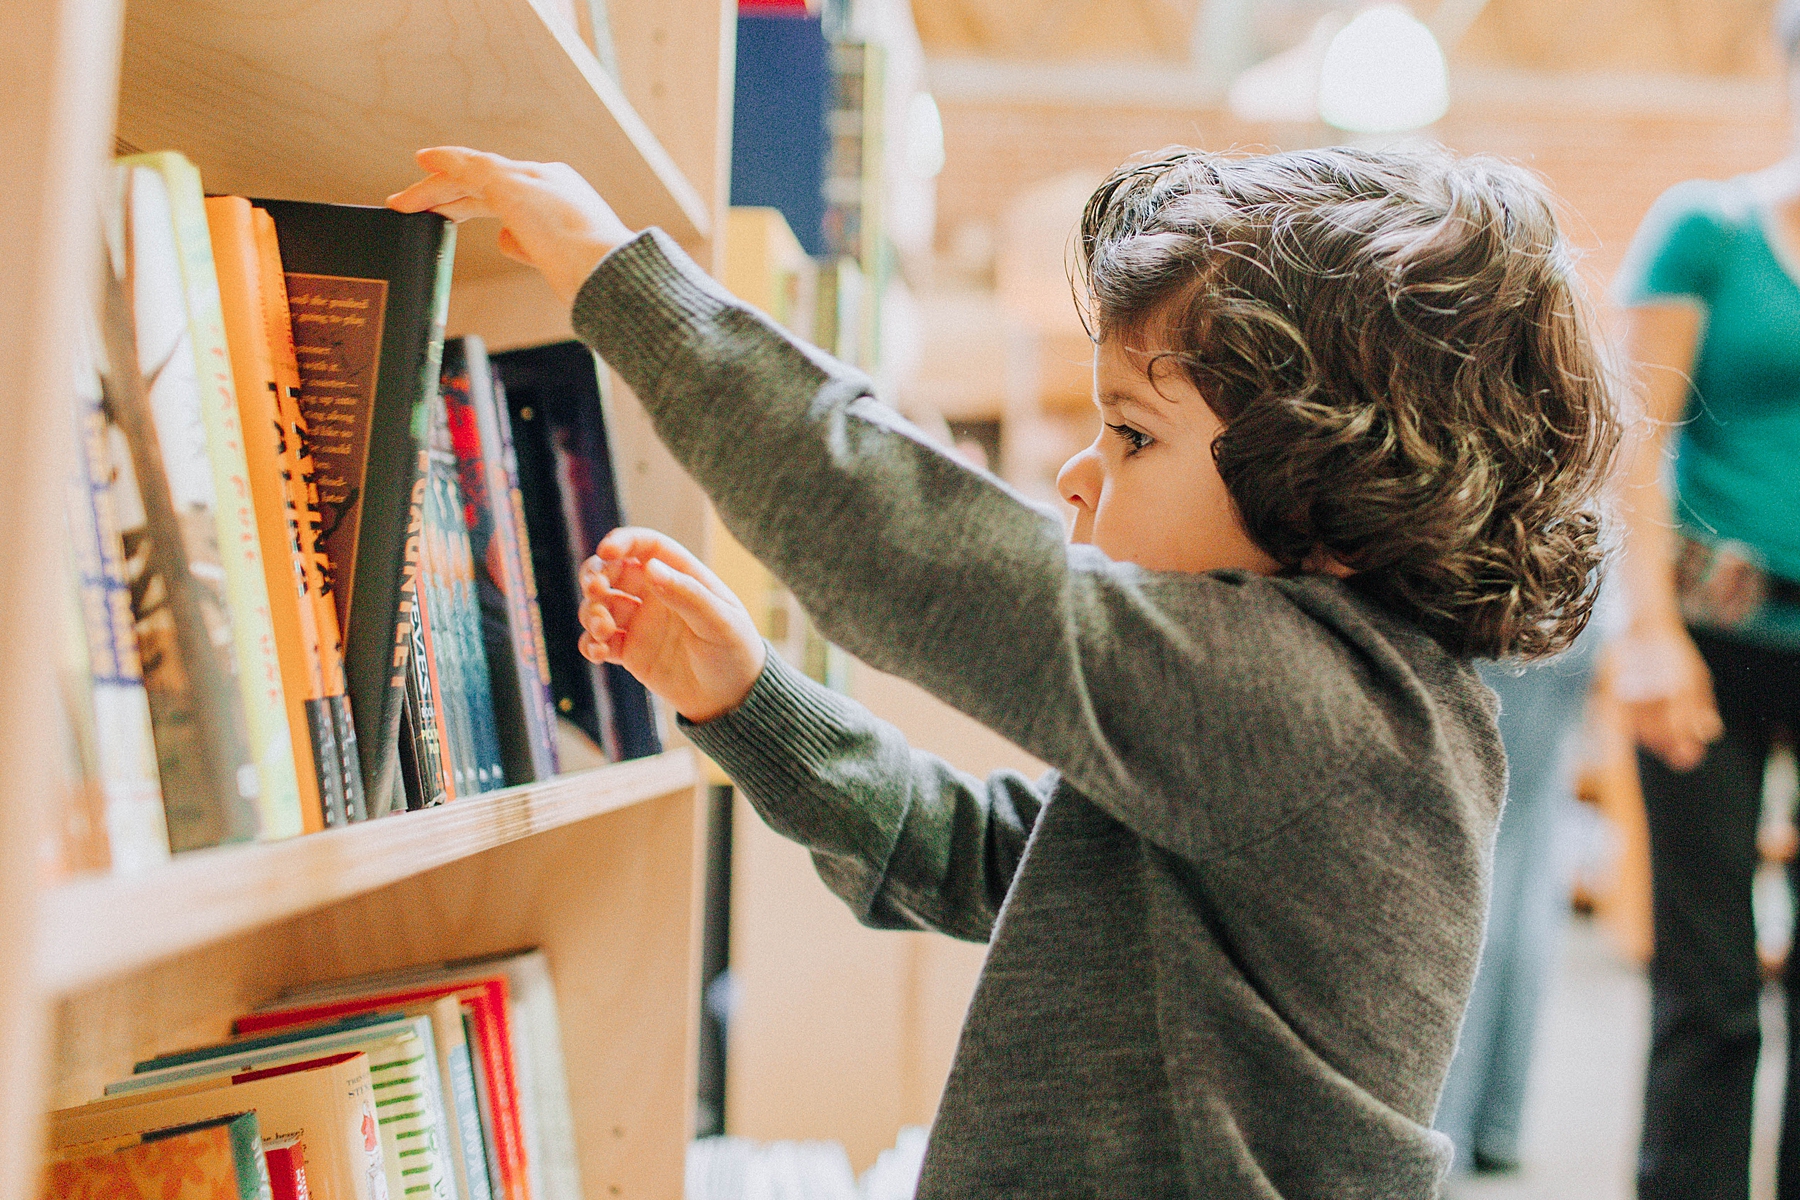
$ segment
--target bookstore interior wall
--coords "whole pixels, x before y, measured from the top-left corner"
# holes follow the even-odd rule
[[[0,55],[8,81],[0,122],[13,164],[0,189],[11,216],[0,235],[0,396],[0,520],[14,534],[0,586],[0,954],[12,969],[0,974],[0,1200],[36,1196],[45,1111],[89,1101],[143,1059],[225,1036],[234,1020],[290,991],[345,977],[538,947],[553,977],[562,1048],[581,1192],[590,1197],[678,1195],[692,1107],[700,837],[699,772],[685,748],[459,798],[446,806],[289,838],[195,850],[134,874],[75,873],[46,879],[37,851],[61,804],[56,655],[61,617],[63,485],[73,467],[67,420],[79,330],[102,277],[100,210],[114,153],[178,150],[196,165],[208,193],[372,205],[416,176],[414,148],[451,142],[573,163],[636,225],[661,224],[702,261],[720,264],[734,4],[715,0],[610,5],[612,75],[601,63],[585,0],[420,0],[374,6],[350,0],[57,0],[0,11]],[[450,336],[476,335],[496,354],[568,337],[567,317],[535,276],[498,255],[492,227],[461,228],[448,310]],[[628,517],[704,545],[705,501],[654,442],[635,403],[613,380],[608,423]]]

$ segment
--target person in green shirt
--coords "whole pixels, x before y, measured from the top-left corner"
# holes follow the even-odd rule
[[[1640,1198],[1742,1197],[1747,1193],[1762,980],[1751,901],[1764,774],[1774,737],[1800,729],[1800,152],[1764,171],[1724,181],[1689,180],[1657,200],[1636,235],[1615,285],[1628,316],[1627,342],[1648,420],[1629,460],[1623,504],[1627,537],[1623,574],[1631,609],[1616,686],[1635,725],[1651,842],[1655,943],[1651,972],[1653,1017],[1638,1180]],[[1800,1085],[1791,1048],[1779,1172],[1779,1196],[1800,1198]],[[1787,0],[1777,15],[1777,33],[1792,71],[1800,45],[1800,2]],[[1789,1029],[1800,1029],[1800,955],[1788,956]]]

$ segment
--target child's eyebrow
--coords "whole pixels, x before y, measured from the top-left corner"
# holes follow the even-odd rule
[[[1145,414],[1155,416],[1160,414],[1156,406],[1145,400],[1129,393],[1117,391],[1108,391],[1100,395],[1097,402],[1100,408],[1134,409]]]

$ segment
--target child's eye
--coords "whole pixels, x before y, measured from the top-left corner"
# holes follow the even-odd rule
[[[1108,423],[1107,428],[1124,441],[1128,447],[1126,453],[1128,457],[1147,447],[1153,440],[1149,435],[1129,425]]]

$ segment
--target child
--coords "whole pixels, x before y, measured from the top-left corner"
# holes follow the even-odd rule
[[[895,730],[769,655],[741,604],[687,551],[649,530],[615,531],[584,570],[584,652],[625,666],[674,705],[693,741],[724,765],[774,828],[812,848],[820,875],[871,926],[933,928],[991,945],[931,1137],[921,1197],[1434,1196],[1450,1147],[1430,1126],[1478,955],[1490,849],[1505,773],[1491,699],[1470,658],[1545,655],[1568,645],[1586,619],[1601,548],[1595,505],[1616,430],[1580,287],[1543,190],[1523,171],[1490,161],[1332,149],[1243,159],[1182,150],[1120,169],[1089,201],[1080,235],[1101,430],[1059,476],[1074,530],[937,450],[869,394],[869,383],[733,300],[656,230],[634,237],[571,170],[441,148],[419,156],[430,176],[390,201],[398,208],[501,217],[507,251],[538,266],[572,304],[575,329],[627,380],[735,535],[793,589],[826,634],[878,668],[908,677],[1055,767],[1038,783],[1007,772],[979,781],[906,746]]]

